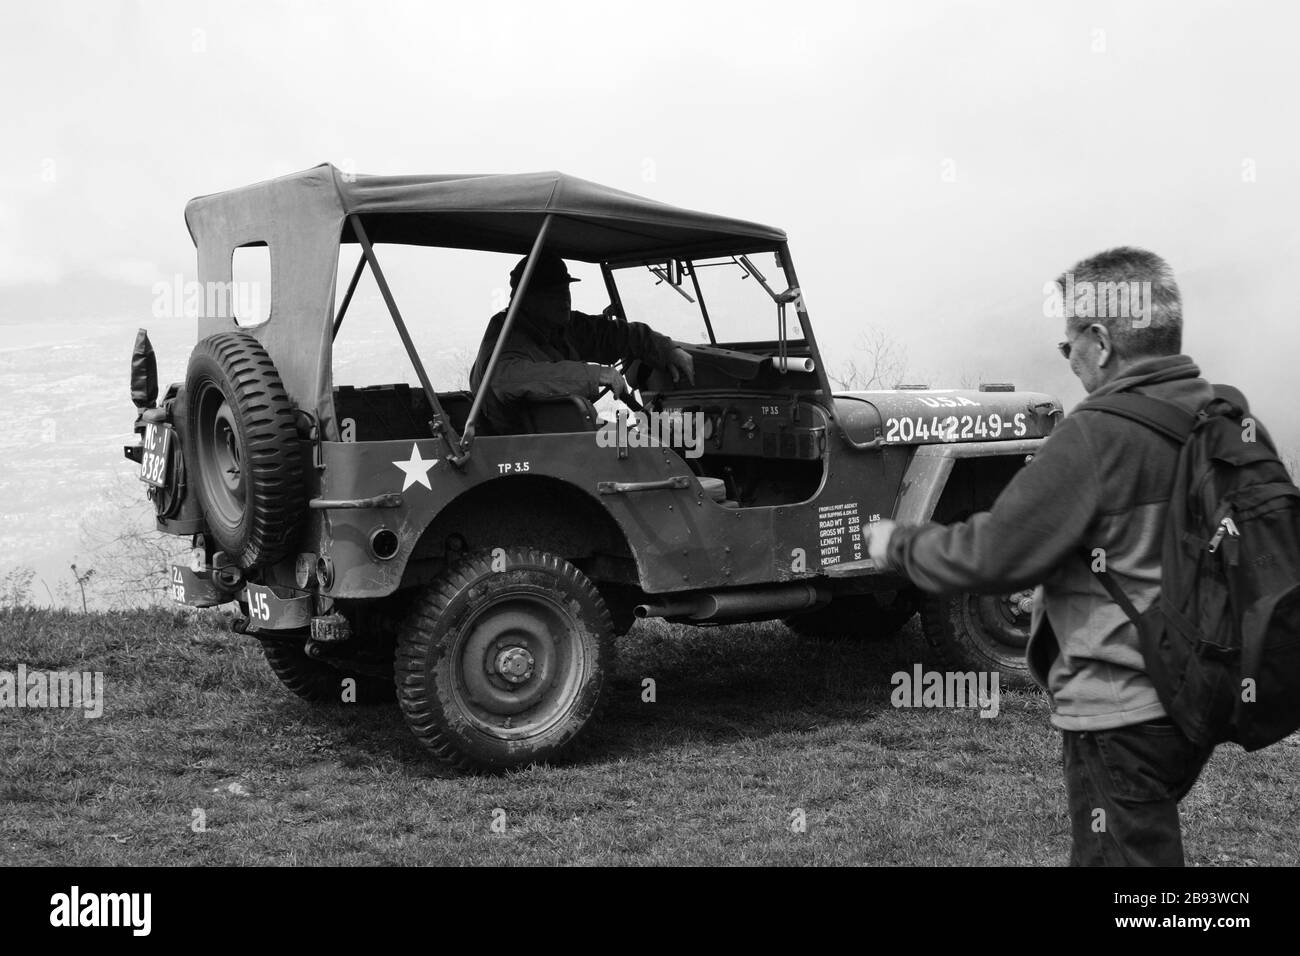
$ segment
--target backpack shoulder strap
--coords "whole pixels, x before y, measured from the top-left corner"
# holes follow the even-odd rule
[[[1181,445],[1187,441],[1197,421],[1197,416],[1170,402],[1134,392],[1120,392],[1089,400],[1082,405],[1079,410],[1094,410],[1118,416],[1141,424]],[[1093,570],[1094,576],[1098,579],[1114,602],[1119,605],[1140,632],[1143,626],[1141,616],[1132,602],[1109,572]]]
[[[1162,434],[1181,445],[1191,433],[1197,419],[1196,415],[1171,402],[1132,392],[1121,392],[1088,400],[1077,410],[1096,410],[1134,421]]]
[[[1098,571],[1094,569],[1092,572],[1098,579],[1114,602],[1124,611],[1126,615],[1140,632],[1143,625],[1141,616],[1129,597],[1125,594],[1118,583],[1108,571]]]
[[[1234,386],[1222,384],[1214,384],[1212,387],[1216,398],[1227,402],[1237,408],[1242,415],[1250,414],[1248,404],[1243,393]]]

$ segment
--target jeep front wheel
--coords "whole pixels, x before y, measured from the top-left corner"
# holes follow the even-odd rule
[[[966,593],[955,595],[923,595],[921,602],[922,627],[927,643],[938,653],[947,667],[955,671],[1000,672],[1000,685],[1010,687],[1035,686],[1028,669],[1025,653],[1029,635],[1032,590],[1023,590],[1009,594],[991,595]]]
[[[550,553],[518,547],[468,554],[438,577],[418,600],[399,632],[394,675],[401,708],[413,733],[438,759],[460,770],[496,771],[542,762],[557,756],[585,727],[596,712],[613,655],[612,623],[606,605],[590,581],[570,563]]]

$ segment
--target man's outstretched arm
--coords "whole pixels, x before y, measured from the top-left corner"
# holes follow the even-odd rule
[[[937,593],[1006,591],[1038,584],[1054,570],[1066,556],[1079,548],[1100,508],[1100,479],[1086,435],[1077,422],[1067,418],[999,495],[992,508],[953,525],[894,526],[892,522],[880,522],[872,527],[869,547],[874,560],[901,571],[923,590]]]

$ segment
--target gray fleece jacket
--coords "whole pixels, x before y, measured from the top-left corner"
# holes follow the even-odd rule
[[[1031,672],[1051,696],[1054,726],[1070,730],[1100,730],[1135,724],[1165,715],[1146,673],[1135,628],[1090,571],[1095,549],[1102,548],[1107,569],[1141,612],[1159,596],[1164,519],[1178,453],[1177,446],[1144,426],[1088,407],[1087,400],[1076,406],[996,500],[991,510],[950,526],[929,525],[897,528],[889,545],[889,562],[930,592],[1000,592],[1038,585],[1027,652]],[[1212,390],[1190,358],[1178,354],[1135,362],[1123,377],[1096,390],[1088,398],[1129,390],[1168,400],[1194,412],[1211,399]]]

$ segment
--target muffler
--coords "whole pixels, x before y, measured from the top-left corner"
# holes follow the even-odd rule
[[[831,595],[824,589],[806,582],[756,590],[716,592],[689,597],[677,598],[671,597],[635,606],[634,613],[637,618],[654,617],[703,621],[768,615],[808,609],[829,601]]]

